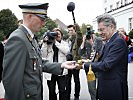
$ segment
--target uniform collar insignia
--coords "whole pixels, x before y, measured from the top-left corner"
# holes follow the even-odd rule
[[[27,36],[30,42],[32,42],[33,39],[30,34],[27,34]]]

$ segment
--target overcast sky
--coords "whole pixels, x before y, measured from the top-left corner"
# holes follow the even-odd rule
[[[73,24],[73,22],[72,13],[68,11],[67,10],[67,6],[69,2],[74,2],[75,4],[75,8],[74,12],[76,21],[80,26],[83,23],[88,24],[92,24],[92,20],[98,16],[98,15],[103,14],[103,0],[1,0],[0,5],[0,10],[9,8],[17,17],[18,19],[22,19],[22,15],[21,10],[18,6],[19,4],[23,4],[31,2],[34,3],[47,3],[48,1],[49,5],[48,12],[48,16],[54,20],[57,18],[61,20],[61,21],[67,25],[72,24]]]

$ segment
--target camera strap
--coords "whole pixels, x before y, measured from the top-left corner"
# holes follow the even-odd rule
[[[72,53],[73,46],[75,42],[75,38],[74,36],[71,40],[71,44],[70,53]]]

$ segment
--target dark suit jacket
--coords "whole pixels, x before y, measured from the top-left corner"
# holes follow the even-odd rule
[[[111,38],[107,44],[106,42],[104,49],[103,47],[103,52],[101,56],[101,57],[98,62],[96,62],[92,63],[92,69],[94,72],[98,72],[98,91],[97,89],[98,96],[100,99],[101,100],[128,100],[128,91],[127,80],[128,62],[128,51],[127,46],[124,40],[121,38],[119,36],[116,32]],[[90,65],[86,64],[85,63],[85,68],[86,68]]]
[[[28,32],[23,26],[21,26],[11,34],[5,46],[5,49],[3,63],[3,83],[5,90],[5,100],[43,100],[42,95],[43,90],[42,83],[42,71],[54,73],[52,74],[61,74],[62,70],[60,66],[61,66],[61,64],[53,63],[52,64],[48,63],[49,62],[45,60],[42,62],[41,54],[38,47],[37,48],[36,42],[35,40],[31,40],[28,36],[29,33]]]
[[[0,83],[2,79],[2,75],[3,65],[3,61],[4,51],[4,47],[2,43],[0,41]]]

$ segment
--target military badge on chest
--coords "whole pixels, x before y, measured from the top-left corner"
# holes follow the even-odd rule
[[[35,59],[33,59],[33,70],[36,71],[37,69],[37,60]]]

